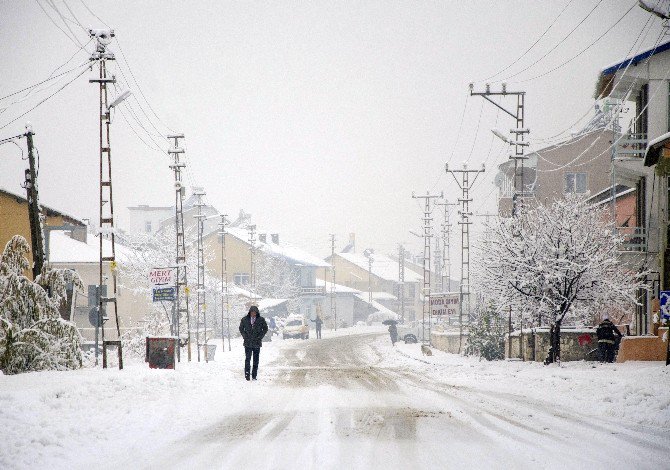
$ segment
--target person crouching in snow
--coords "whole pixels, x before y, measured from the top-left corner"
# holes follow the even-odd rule
[[[256,381],[257,375],[260,349],[262,346],[262,340],[268,330],[267,322],[260,314],[257,306],[251,306],[247,315],[241,319],[239,330],[242,337],[245,350],[245,377],[247,381],[250,380],[250,362],[253,354],[253,368],[251,368],[251,378]]]
[[[601,362],[613,363],[614,359],[617,340],[619,340],[623,336],[617,328],[609,319],[608,315],[605,315],[603,320],[597,328],[596,333],[598,340],[598,346]]]

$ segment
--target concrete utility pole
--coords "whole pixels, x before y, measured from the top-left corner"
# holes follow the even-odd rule
[[[29,168],[25,170],[25,181],[24,185],[27,195],[31,236],[31,244],[33,260],[32,272],[34,280],[41,273],[45,261],[44,242],[42,223],[40,217],[37,176],[33,140],[34,133],[30,125],[26,125],[26,131],[24,135],[27,141]]]
[[[442,245],[442,268],[440,272],[441,276],[441,282],[440,284],[442,292],[450,291],[451,268],[450,253],[450,235],[451,227],[449,206],[457,206],[457,203],[450,203],[446,200],[443,202],[437,202],[436,205],[444,207],[443,222],[441,225]]]
[[[404,281],[405,267],[405,249],[403,245],[399,243],[398,260],[398,266],[399,270],[398,277],[399,278],[398,285],[398,298],[400,319],[401,323],[404,323],[405,315],[405,285]]]
[[[423,297],[422,320],[422,342],[431,344],[431,339],[432,317],[430,307],[431,281],[431,252],[430,240],[433,236],[432,232],[431,199],[443,199],[443,193],[436,195],[431,195],[428,191],[425,195],[417,196],[413,191],[412,198],[424,200],[424,231],[423,235],[424,241],[423,264],[423,286],[422,291]],[[428,317],[428,336],[426,339],[426,317]]]
[[[220,214],[221,222],[218,224],[221,247],[221,321],[222,343],[222,352],[225,348],[224,319],[224,310],[225,312],[225,318],[227,321],[227,332],[229,351],[231,351],[230,326],[229,294],[228,289],[227,264],[225,238],[226,232],[225,228],[230,222],[226,219],[227,215],[225,214]]]
[[[252,293],[252,297],[255,298],[256,276],[255,244],[256,238],[255,239],[256,231],[256,225],[249,225],[247,228],[249,233],[250,257],[250,277],[249,281],[250,285],[250,289]]]
[[[175,312],[173,316],[174,332],[180,342],[180,330],[181,320],[185,315],[187,330],[187,349],[188,361],[191,362],[191,347],[190,324],[187,269],[185,245],[185,236],[183,212],[183,202],[185,190],[182,181],[182,170],[187,165],[180,161],[180,155],[186,152],[179,145],[179,139],[184,139],[184,134],[180,133],[166,136],[172,140],[173,147],[168,149],[168,153],[173,159],[170,167],[174,172],[175,206],[176,261],[176,289]],[[180,362],[181,344],[177,351],[177,358]]]
[[[526,136],[530,131],[525,126],[525,92],[521,91],[513,92],[508,91],[505,83],[502,84],[501,91],[496,92],[492,92],[488,83],[484,92],[474,92],[474,86],[471,82],[470,87],[470,96],[481,96],[510,116],[515,119],[516,127],[508,132],[514,135],[514,139],[509,139],[496,130],[493,131],[496,136],[500,138],[511,146],[514,146],[514,153],[508,157],[514,161],[514,194],[512,200],[513,205],[512,216],[518,216],[523,205],[523,198],[526,196],[524,186],[524,162],[528,157],[525,156],[525,148],[530,145],[526,140]],[[516,111],[512,112],[490,98],[490,96],[516,96]]]
[[[370,314],[373,299],[372,294],[372,290],[371,281],[373,258],[374,250],[370,248],[363,251],[364,256],[368,258],[368,314]]]
[[[337,313],[335,293],[336,271],[334,263],[335,247],[335,235],[331,233],[331,268],[332,280],[330,294],[330,304],[331,316],[334,320],[334,329],[337,330]]]
[[[197,200],[194,204],[197,209],[198,213],[193,216],[197,221],[197,285],[196,289],[197,297],[196,339],[197,349],[197,359],[200,363],[200,354],[201,346],[200,337],[201,313],[203,318],[202,322],[204,329],[205,361],[208,362],[207,347],[207,334],[206,307],[204,269],[204,255],[203,238],[205,213],[203,214],[202,209],[205,205],[201,198],[207,193],[201,188],[194,188],[193,193]]]
[[[97,83],[99,87],[99,236],[99,286],[103,286],[103,267],[105,262],[109,263],[112,276],[111,296],[104,297],[100,295],[99,299],[98,310],[103,350],[103,368],[107,368],[107,347],[117,347],[119,369],[123,368],[122,348],[117,300],[117,265],[115,255],[115,243],[112,178],[110,132],[110,110],[128,96],[130,92],[124,92],[109,105],[108,100],[108,84],[113,84],[117,81],[114,76],[107,76],[107,61],[115,60],[114,54],[106,49],[114,35],[114,30],[97,30],[89,29],[90,38],[96,40],[96,49],[90,57],[90,61],[97,61],[99,65],[99,78],[89,79],[89,83]],[[117,338],[113,340],[105,339],[105,330],[104,325],[108,318],[103,315],[105,303],[112,303],[116,327]],[[105,249],[103,243],[104,238],[110,242],[110,247]]]
[[[483,163],[481,169],[476,170],[468,169],[464,162],[462,170],[450,170],[448,164],[445,164],[445,171],[452,176],[462,191],[462,197],[457,200],[461,203],[461,219],[458,223],[462,227],[461,238],[462,243],[461,250],[461,271],[460,294],[459,335],[459,353],[461,352],[463,340],[463,322],[464,312],[467,314],[468,324],[470,320],[470,255],[469,227],[472,223],[470,220],[471,213],[469,209],[469,205],[472,200],[470,197],[469,192],[480,173],[484,173],[485,169]],[[456,176],[457,173],[461,175],[461,181]],[[474,175],[471,181],[470,175]]]

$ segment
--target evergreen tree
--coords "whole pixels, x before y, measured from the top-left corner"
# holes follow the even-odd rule
[[[74,324],[61,318],[58,307],[66,297],[66,285],[72,282],[74,289],[83,290],[81,281],[77,274],[69,270],[54,270],[45,268],[34,282],[23,275],[24,271],[30,267],[25,255],[30,252],[28,244],[24,237],[16,235],[8,242],[0,259],[0,367],[6,375],[30,371],[47,370],[65,370],[79,368],[82,363],[80,343],[80,335]]]
[[[477,316],[475,323],[471,324],[469,329],[468,344],[465,350],[465,355],[476,355],[489,361],[504,359],[504,339],[505,331],[503,319],[491,303],[487,306],[482,308]]]

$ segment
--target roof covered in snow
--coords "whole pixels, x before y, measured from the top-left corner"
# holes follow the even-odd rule
[[[90,234],[87,236],[87,242],[82,242],[72,238],[64,232],[58,231],[51,231],[49,243],[49,261],[52,263],[95,263],[99,262],[99,242],[98,238]],[[129,249],[119,243],[115,243],[115,251],[117,260],[122,261],[129,252]],[[111,253],[111,241],[103,239],[103,249],[105,253]]]
[[[348,293],[357,294],[362,292],[356,289],[338,284],[334,284],[334,293]],[[332,285],[332,283],[317,278],[315,283],[316,287],[325,287],[327,295],[329,293]]]
[[[379,254],[373,254],[372,271],[373,275],[388,281],[399,282],[399,271],[398,262],[385,255]],[[368,258],[361,254],[355,253],[337,253],[336,255],[357,266],[367,271],[368,269]],[[423,276],[406,268],[404,277],[405,282],[422,282]]]

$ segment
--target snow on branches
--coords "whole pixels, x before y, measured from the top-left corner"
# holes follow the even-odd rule
[[[8,242],[0,259],[0,368],[4,373],[13,374],[29,371],[46,370],[67,370],[81,367],[80,335],[74,324],[61,318],[58,308],[65,297],[66,285],[71,282],[74,288],[81,289],[83,285],[77,274],[68,270],[50,270],[45,268],[40,276],[33,282],[22,274],[30,266],[25,256],[30,251],[26,239],[17,235]]]
[[[479,292],[496,304],[499,309],[511,306],[529,316],[533,324],[536,319],[549,324],[552,329],[552,357],[548,358],[550,363],[560,357],[559,337],[561,324],[568,315],[575,321],[594,321],[599,314],[615,309],[625,309],[636,303],[635,292],[643,286],[644,274],[621,264],[618,251],[623,240],[603,210],[589,205],[584,198],[576,195],[568,195],[565,199],[557,200],[549,205],[536,205],[519,217],[499,220],[490,225],[486,238],[478,247],[479,267],[474,276]]]

